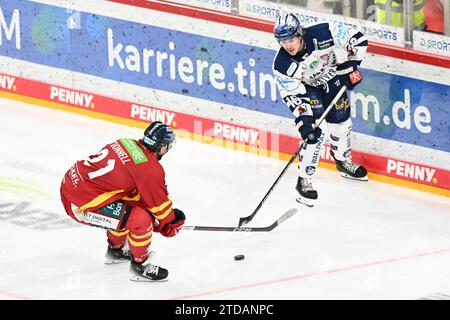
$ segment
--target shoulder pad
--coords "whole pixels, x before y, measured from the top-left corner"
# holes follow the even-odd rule
[[[283,48],[280,48],[280,49],[274,60],[273,67],[274,70],[284,75],[286,75],[292,77],[298,68],[299,66],[299,62],[295,61]]]
[[[303,30],[307,31],[314,31],[324,29],[329,29],[329,23],[325,22],[318,22],[320,23],[311,24]]]
[[[333,37],[329,28],[329,23],[320,23],[309,27],[305,29],[305,33],[303,37],[305,41],[306,47],[308,54],[314,51],[319,50],[324,50],[329,48],[334,45]]]

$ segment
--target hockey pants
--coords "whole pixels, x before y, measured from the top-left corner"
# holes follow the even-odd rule
[[[123,246],[127,240],[130,248],[131,253],[136,261],[140,261],[145,260],[150,245],[152,240],[153,226],[153,221],[148,212],[144,209],[138,206],[133,206],[122,201],[117,201],[99,209],[91,212],[87,212],[80,214],[77,207],[73,204],[61,193],[61,200],[68,215],[76,221],[83,224],[107,229],[107,237],[115,249]]]

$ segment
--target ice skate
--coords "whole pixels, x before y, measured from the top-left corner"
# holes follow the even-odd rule
[[[343,161],[337,160],[334,156],[333,157],[335,161],[337,170],[338,170],[343,177],[358,180],[364,181],[368,181],[367,172],[367,171],[364,167],[353,162],[349,159],[347,159]]]
[[[109,265],[118,264],[125,262],[129,262],[131,259],[131,254],[129,248],[125,246],[119,249],[114,249],[111,244],[108,244],[108,248],[105,254],[106,261],[105,259],[105,264]]]
[[[130,266],[130,270],[131,276],[129,280],[139,282],[160,282],[168,280],[168,270],[150,263],[150,258],[148,258],[142,263],[137,263],[132,260]]]
[[[313,188],[311,181],[311,178],[306,178],[298,177],[296,188],[299,194],[296,200],[299,204],[300,203],[304,204],[310,207],[313,207],[318,197],[317,191]]]

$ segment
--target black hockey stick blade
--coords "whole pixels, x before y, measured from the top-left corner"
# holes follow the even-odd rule
[[[279,225],[297,213],[298,209],[296,208],[292,208],[286,212],[272,224],[266,227],[229,227],[207,226],[183,226],[182,228],[183,230],[204,231],[217,231],[240,232],[268,232],[272,230]]]

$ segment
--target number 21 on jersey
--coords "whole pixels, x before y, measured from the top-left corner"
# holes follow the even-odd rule
[[[108,159],[105,166],[102,167],[94,171],[88,173],[88,175],[90,179],[94,179],[97,177],[101,176],[110,172],[114,169],[115,164],[115,160],[113,159]],[[92,164],[97,163],[101,161],[106,158],[110,150],[106,149],[102,149],[99,153],[95,155],[90,157],[89,159],[84,161],[83,164],[89,168]]]

